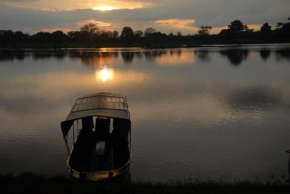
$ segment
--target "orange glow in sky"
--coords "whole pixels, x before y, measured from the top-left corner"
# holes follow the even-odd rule
[[[6,0],[8,1],[4,1],[3,4],[14,7],[36,9],[50,11],[74,10],[79,9],[90,9],[102,11],[110,11],[116,9],[134,9],[147,7],[152,4],[151,3],[143,2],[116,0],[61,0],[63,1],[55,0],[49,0],[51,1],[43,0],[34,0],[12,1]],[[0,5],[3,1],[0,0]]]
[[[83,25],[91,23],[95,24],[99,27],[108,27],[112,25],[112,24],[108,22],[98,21],[97,21],[93,19],[89,20],[83,21],[81,21],[77,23],[79,26],[83,26]]]
[[[98,7],[94,7],[93,10],[107,11],[110,11],[116,9],[116,8],[108,6],[102,6]]]
[[[192,26],[195,22],[195,20],[193,19],[169,19],[165,20],[158,20],[154,22],[157,23],[157,24],[162,26],[166,28],[177,28],[181,30],[186,28],[189,29],[193,28],[193,26]]]

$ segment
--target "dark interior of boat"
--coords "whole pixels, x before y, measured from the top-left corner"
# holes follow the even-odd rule
[[[102,117],[97,117],[95,121],[95,128],[94,126],[93,117],[87,117],[82,119],[82,128],[79,133],[78,137],[73,150],[70,157],[69,164],[73,169],[80,172],[97,171],[115,170],[125,165],[130,159],[129,137],[130,127],[130,120]]]

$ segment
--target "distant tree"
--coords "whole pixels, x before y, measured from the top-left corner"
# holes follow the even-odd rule
[[[43,31],[39,32],[35,34],[32,36],[34,41],[39,42],[50,42],[52,39],[51,33],[47,32],[41,32]]]
[[[201,26],[198,30],[198,34],[201,35],[208,35],[209,33],[209,31],[213,28],[210,26]]]
[[[157,32],[157,30],[151,27],[146,29],[144,35],[145,33],[145,37],[149,37],[153,35],[152,34]]]
[[[254,32],[254,29],[252,29],[247,28],[246,27],[245,32],[251,33]]]
[[[81,33],[78,31],[71,31],[67,33],[68,38],[76,40],[80,40],[82,37]]]
[[[23,42],[29,40],[29,35],[28,34],[24,34],[24,33],[20,31],[16,31],[14,34],[14,40],[18,42]]]
[[[65,34],[61,31],[56,31],[52,33],[51,32],[51,36],[54,41],[62,41],[66,39],[67,38],[66,34]]]
[[[80,32],[84,37],[85,39],[89,39],[94,37],[96,33],[99,29],[95,24],[91,23],[89,24],[87,24],[83,26],[80,28]]]
[[[166,38],[167,37],[169,36],[165,33],[162,33],[162,37]]]
[[[248,30],[248,29],[247,25],[245,25],[239,20],[235,20],[229,25],[228,26],[229,30],[234,34],[237,34],[242,32]]]
[[[173,37],[174,35],[171,31],[168,35],[168,37]]]
[[[278,22],[277,25],[276,31],[278,32],[279,36],[283,37],[287,37],[290,38],[290,22],[286,23]],[[290,20],[290,18],[287,19]]]
[[[271,28],[272,28],[268,23],[264,23],[260,30],[262,33],[270,33],[271,32]]]
[[[218,34],[221,36],[228,36],[230,34],[230,30],[228,29],[225,29],[221,30],[222,31]]]
[[[111,38],[113,35],[113,34],[110,30],[106,30],[102,29],[104,30],[99,30],[97,33],[100,38],[105,39]]]
[[[278,21],[276,28],[277,26],[277,29],[281,28],[284,24],[285,23],[279,22]]]
[[[153,32],[155,33],[150,34],[150,37],[157,38],[167,37],[167,35],[162,33],[159,31],[157,32]]]
[[[133,38],[134,34],[132,28],[130,27],[124,27],[121,33],[121,38],[127,39],[132,38]]]
[[[140,30],[138,30],[134,32],[134,37],[137,38],[141,38],[143,36],[143,32]]]
[[[113,31],[112,36],[112,38],[116,38],[114,39],[118,38],[118,31]]]
[[[182,32],[178,31],[176,34],[176,36],[181,37],[182,36]]]
[[[5,30],[2,35],[3,38],[5,42],[9,42],[13,40],[14,36],[14,32],[10,30]]]

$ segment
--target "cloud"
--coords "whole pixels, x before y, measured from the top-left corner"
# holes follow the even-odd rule
[[[84,25],[89,24],[91,23],[96,24],[97,27],[108,27],[112,25],[111,23],[107,22],[97,21],[93,19],[91,20],[81,21],[77,23],[80,27]]]
[[[108,10],[117,9],[131,9],[147,7],[151,4],[147,2],[130,1],[114,0],[85,0],[87,1],[79,0],[48,0],[50,1],[44,0],[0,0],[1,3],[1,1],[6,5],[17,7],[28,8],[44,10],[57,11],[65,10],[86,9],[97,9],[102,7],[111,8]]]
[[[22,2],[29,2],[38,1],[36,0],[0,0],[0,2],[19,2],[17,3]]]
[[[29,29],[30,32],[42,29],[50,29],[61,28],[78,30],[80,22],[90,20],[104,22],[99,24],[111,23],[110,29],[119,31],[125,26],[130,26],[135,30],[139,29],[144,30],[148,27],[153,27],[160,31],[167,33],[174,31],[181,31],[185,34],[189,33],[191,34],[196,33],[197,28],[202,25],[209,25],[213,27],[212,33],[227,26],[233,20],[238,19],[248,26],[255,25],[260,25],[266,22],[273,24],[280,22],[285,22],[289,16],[290,0],[251,0],[253,1],[239,0],[234,1],[226,0],[183,0],[179,1],[175,0],[162,0],[158,1],[148,0],[139,0],[135,1],[129,0],[107,1],[99,0],[95,1],[91,0],[84,1],[76,0],[73,3],[68,0],[58,1],[54,0],[48,1],[41,0],[37,1],[22,0],[8,1],[0,0],[0,25],[2,29],[20,30]],[[104,6],[119,8],[109,11],[91,10],[95,7],[99,7]]]
[[[168,19],[166,20],[158,20],[154,22],[158,24],[159,25],[164,26],[170,28],[190,28],[195,27],[192,25],[196,22],[195,21],[194,19]]]

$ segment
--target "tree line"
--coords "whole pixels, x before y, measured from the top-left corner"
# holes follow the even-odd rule
[[[182,40],[187,41],[191,40],[196,42],[205,43],[212,43],[221,42],[223,43],[240,41],[241,42],[251,43],[251,41],[270,42],[290,42],[290,22],[282,23],[283,22],[278,22],[274,30],[267,22],[263,24],[259,31],[254,31],[253,29],[249,29],[247,25],[244,25],[242,21],[238,20],[234,20],[229,24],[227,29],[223,29],[219,34],[209,34],[213,27],[209,26],[200,26],[196,34],[191,34],[183,35],[182,32],[172,33],[163,33],[151,27],[146,29],[145,31],[139,30],[134,31],[132,28],[127,26],[123,28],[121,33],[115,31],[100,29],[94,24],[87,24],[83,26],[77,31],[72,31],[65,33],[59,30],[51,33],[49,32],[38,32],[32,35],[18,31],[14,32],[10,30],[0,30],[0,46],[4,47],[8,45],[23,43],[39,44],[44,43],[53,43],[55,48],[65,43],[76,42],[88,42],[101,40],[106,41],[117,42],[121,41],[125,43],[132,42],[136,42],[152,40],[157,40],[161,41],[168,40]]]

